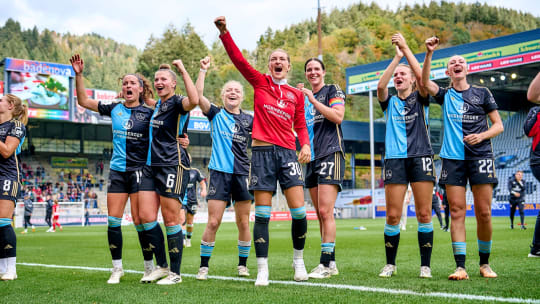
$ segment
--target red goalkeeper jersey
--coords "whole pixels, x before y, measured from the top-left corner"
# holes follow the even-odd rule
[[[244,57],[232,39],[229,32],[220,36],[224,46],[232,62],[244,77],[254,88],[254,118],[253,123],[252,138],[270,143],[286,148],[296,150],[294,130],[297,134],[301,146],[310,144],[304,115],[304,98],[301,91],[286,84],[286,81],[278,81],[273,79],[271,75],[263,74],[254,69]]]

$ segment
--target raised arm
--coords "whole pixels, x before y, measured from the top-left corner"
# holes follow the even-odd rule
[[[392,43],[398,46],[398,47],[406,58],[415,76],[416,80],[417,87],[421,96],[423,97],[427,97],[428,93],[425,89],[422,83],[422,70],[418,61],[408,46],[405,39],[401,33],[397,33],[392,36]]]
[[[236,45],[231,36],[228,30],[226,25],[226,21],[225,17],[221,16],[215,19],[214,22],[216,26],[220,32],[220,38],[229,57],[235,66],[243,76],[252,86],[256,86],[264,81],[264,78],[262,74],[251,66],[247,60],[244,57],[241,52]]]
[[[200,106],[202,112],[206,114],[207,114],[210,109],[211,105],[208,99],[203,95],[204,89],[204,83],[206,75],[207,72],[210,66],[210,56],[209,58],[208,56],[203,59],[200,60],[200,69],[198,77],[195,84],[199,98],[199,108]]]
[[[179,59],[173,61],[173,65],[175,66],[182,77],[186,89],[187,97],[182,100],[182,105],[185,111],[190,111],[198,105],[199,101],[199,97],[195,86],[190,77],[181,60]]]
[[[70,58],[70,62],[76,74],[75,79],[75,83],[77,95],[77,103],[81,106],[85,108],[93,111],[98,112],[98,106],[99,102],[96,100],[88,98],[85,87],[84,82],[83,76],[84,64],[83,60],[79,54],[75,54]]]
[[[434,50],[435,50],[439,43],[439,39],[436,37],[429,37],[425,42],[427,50],[426,52],[425,59],[423,65],[421,79],[422,85],[429,94],[433,96],[437,94],[439,90],[439,86],[434,82],[430,80],[431,62]]]
[[[527,97],[528,100],[534,103],[540,103],[540,71],[533,80],[528,88]]]
[[[377,97],[379,101],[384,102],[388,97],[388,84],[393,75],[395,69],[399,63],[403,56],[403,54],[396,45],[396,53],[393,59],[379,80],[377,87]]]

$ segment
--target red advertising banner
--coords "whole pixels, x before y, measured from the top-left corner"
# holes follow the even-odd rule
[[[525,54],[512,56],[503,58],[499,58],[480,62],[473,63],[469,65],[469,72],[473,73],[507,67],[537,62],[540,61],[540,51]]]
[[[283,212],[271,212],[271,216],[270,220],[273,221],[287,221],[292,220],[292,218],[289,211],[285,211]],[[317,220],[317,218],[316,211],[307,211],[306,214],[307,220]]]

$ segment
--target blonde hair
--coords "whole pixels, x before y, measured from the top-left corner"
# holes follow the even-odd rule
[[[14,107],[12,111],[12,114],[13,118],[18,120],[24,124],[25,126],[28,122],[28,105],[24,104],[20,98],[12,94],[6,94],[5,96],[8,102],[14,105]]]
[[[244,88],[242,84],[238,81],[234,80],[229,80],[223,85],[220,96],[221,96],[223,102],[223,95],[224,97],[226,90],[225,92],[226,87],[230,84],[237,84],[241,87],[242,97],[242,101],[244,100],[244,96],[245,96],[244,92]]]

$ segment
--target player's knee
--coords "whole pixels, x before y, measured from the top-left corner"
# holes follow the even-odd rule
[[[333,219],[333,210],[331,210],[327,208],[320,208],[318,214],[320,221],[325,222],[329,221],[329,220]]]
[[[210,218],[208,221],[207,225],[209,230],[214,232],[217,231],[221,223],[221,221],[219,219],[215,218]]]
[[[396,215],[391,214],[387,214],[386,219],[386,223],[390,225],[395,225],[399,224],[401,217]]]
[[[419,222],[424,223],[429,223],[431,220],[431,212],[430,212],[427,210],[419,210],[417,213],[417,218]]]

